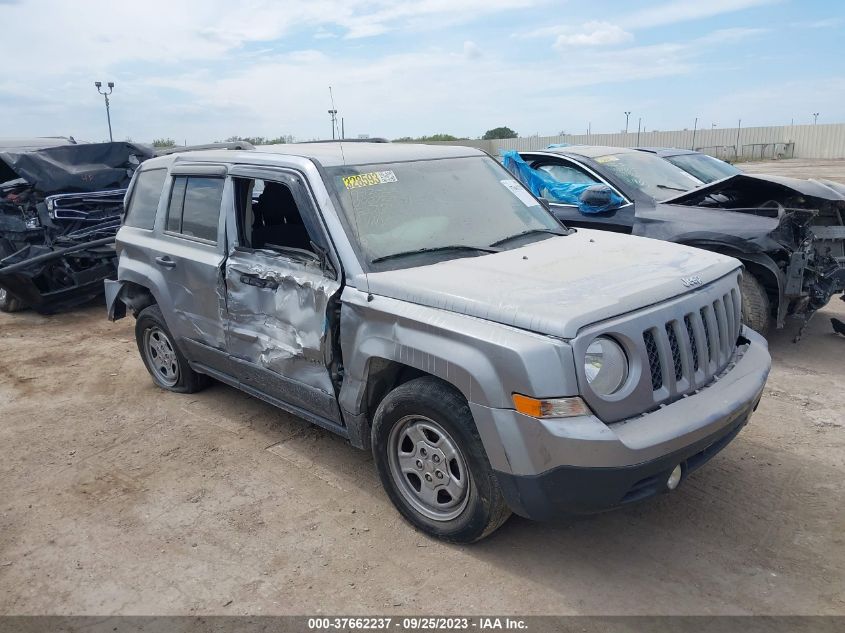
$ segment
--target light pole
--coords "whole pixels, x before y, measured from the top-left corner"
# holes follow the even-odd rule
[[[697,125],[698,117],[695,117],[694,126],[692,137],[691,150],[695,150],[695,140],[697,129]]]
[[[336,140],[335,139],[336,115],[338,111],[335,109],[329,109],[328,112],[330,114],[332,127],[332,140]]]
[[[629,117],[631,113],[630,111],[625,111],[624,113],[626,117],[625,133],[627,134],[629,125]]]
[[[816,125],[819,114],[820,113],[816,112],[814,114],[813,112],[814,121],[814,125]]]
[[[101,90],[102,82],[95,80],[94,84],[98,91],[98,93],[104,96],[109,132],[109,138],[113,143],[113,138],[110,117],[110,108],[109,95],[111,95],[115,84],[112,82],[107,82],[107,91]]]

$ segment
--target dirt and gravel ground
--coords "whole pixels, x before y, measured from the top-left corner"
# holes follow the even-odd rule
[[[776,175],[800,178],[815,178],[828,179],[839,182],[845,182],[845,160],[841,159],[814,160],[808,159],[789,159],[782,160],[743,163],[737,164],[741,169],[749,173]]]
[[[337,438],[222,384],[188,397],[155,389],[139,360],[130,320],[107,323],[101,305],[47,318],[28,312],[0,318],[0,614],[271,614],[362,613],[707,614],[845,614],[845,393],[845,338],[831,333],[828,316],[845,317],[845,304],[837,299],[817,315],[800,344],[791,343],[792,329],[771,339],[774,366],[763,401],[752,422],[728,448],[674,493],[622,511],[560,524],[537,524],[515,517],[490,539],[470,547],[448,546],[420,535],[401,520],[380,488],[370,457]]]

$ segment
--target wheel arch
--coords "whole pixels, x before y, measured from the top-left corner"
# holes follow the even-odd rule
[[[700,248],[736,258],[741,262],[746,270],[760,281],[768,296],[770,303],[775,310],[775,316],[777,323],[777,327],[782,327],[788,307],[788,303],[785,299],[784,292],[784,274],[772,257],[765,253],[753,253],[743,252],[731,246],[719,243],[690,241],[683,244],[690,246]]]
[[[421,377],[430,377],[440,381],[456,390],[468,402],[467,394],[458,385],[442,376],[425,369],[417,364],[412,364],[384,355],[370,355],[366,360],[362,376],[356,380],[347,375],[344,380],[340,398],[343,415],[349,431],[351,443],[360,448],[369,449],[372,419],[379,405],[389,393],[401,385]],[[344,400],[348,402],[350,408],[343,406]],[[355,414],[349,411],[354,406]]]
[[[125,317],[127,306],[132,312],[133,316],[137,318],[138,314],[147,307],[159,303],[151,289],[144,285],[133,281],[118,281],[106,280],[105,284],[106,292],[106,301],[109,320],[113,321]]]

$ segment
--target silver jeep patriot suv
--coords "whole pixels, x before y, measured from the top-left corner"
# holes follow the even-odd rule
[[[513,512],[535,519],[602,511],[671,490],[734,439],[758,404],[771,363],[764,339],[740,324],[740,262],[714,253],[660,241],[589,230],[568,230],[490,156],[471,148],[369,143],[274,145],[246,151],[211,150],[177,153],[149,160],[136,172],[127,195],[125,221],[117,236],[118,280],[105,282],[110,319],[135,314],[137,345],[156,385],[182,394],[199,390],[213,377],[348,439],[353,446],[371,450],[386,493],[405,518],[420,530],[451,541],[470,542],[490,534]]]

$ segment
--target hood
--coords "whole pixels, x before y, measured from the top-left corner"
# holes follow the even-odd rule
[[[720,206],[727,208],[760,206],[770,201],[774,200],[788,207],[810,208],[819,202],[845,202],[845,185],[825,180],[808,180],[788,177],[744,174],[738,174],[705,185],[661,201],[665,203],[698,206]],[[704,199],[715,194],[726,198],[721,205]]]
[[[711,252],[655,240],[583,229],[571,235],[546,239],[517,249],[482,256],[453,259],[426,266],[368,274],[369,289],[373,294],[472,316],[548,335],[572,339],[582,327],[688,293],[682,279],[697,276],[704,285],[722,277],[740,266],[738,260]]]
[[[126,188],[139,164],[152,156],[152,149],[148,146],[126,142],[106,142],[108,143],[70,144],[38,149],[16,148],[0,148],[0,176],[4,180],[21,178],[43,195],[58,193],[77,193]]]

